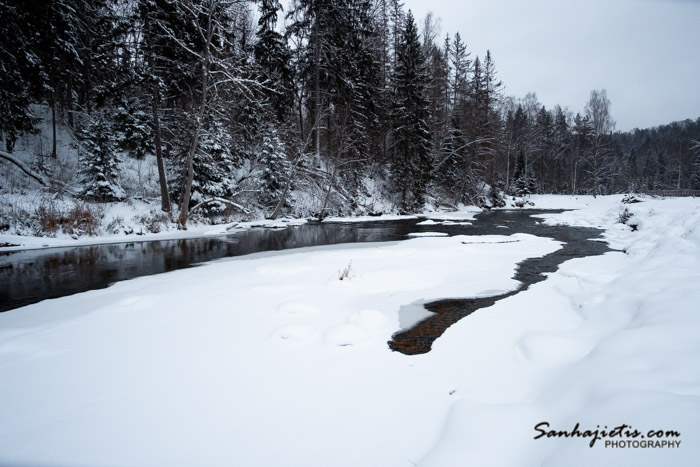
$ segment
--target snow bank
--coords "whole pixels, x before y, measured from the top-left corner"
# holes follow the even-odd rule
[[[599,257],[570,260],[546,281],[474,315],[468,325],[464,321],[449,329],[433,347],[433,359],[446,361],[457,353],[489,355],[485,358],[462,358],[451,363],[455,371],[470,377],[455,377],[454,387],[459,399],[451,406],[438,442],[418,465],[432,466],[487,465],[551,466],[568,465],[696,465],[700,452],[697,440],[700,433],[700,373],[695,369],[700,355],[700,314],[696,311],[700,298],[700,201],[695,199],[650,200],[626,206],[639,226],[638,232],[618,223],[620,209],[618,196],[586,200],[587,208],[562,214],[541,216],[551,223],[606,227],[605,236],[612,246],[624,250]],[[611,431],[622,424],[640,432],[637,437],[602,438],[589,447],[592,438],[536,437],[535,425],[547,430],[572,432],[578,423],[581,431],[598,429]],[[649,437],[649,430],[677,431],[680,437]],[[617,447],[604,441],[637,443]],[[534,203],[554,207],[553,199]],[[664,441],[664,448],[649,441]],[[491,337],[485,342],[478,340],[485,334]],[[679,440],[678,447],[668,447]]]
[[[696,369],[700,353],[698,304],[700,300],[700,201],[692,199],[650,200],[627,206],[639,231],[619,223],[619,197],[588,198],[578,211],[543,216],[549,222],[605,226],[608,242],[624,251],[568,261],[547,280],[471,315],[448,329],[427,354],[410,357],[389,351],[385,342],[399,329],[399,311],[433,299],[494,294],[516,288],[511,278],[517,261],[556,250],[557,242],[528,235],[414,238],[402,242],[313,248],[227,259],[196,268],[126,281],[106,289],[40,303],[0,314],[0,464],[165,465],[443,466],[460,465],[695,465],[700,455],[700,374]],[[681,441],[680,448],[605,448],[606,437],[589,448],[590,438],[536,437],[536,426],[571,432],[578,422],[581,432],[627,424],[650,440]],[[648,438],[651,430],[677,430],[679,437]]]
[[[283,218],[272,220],[263,219],[245,222],[232,222],[214,225],[190,223],[187,230],[178,230],[175,223],[167,220],[167,215],[161,212],[153,203],[137,200],[120,203],[103,203],[92,206],[103,210],[101,225],[114,232],[103,232],[95,236],[73,236],[60,231],[53,237],[35,236],[30,231],[20,235],[0,233],[0,252],[44,248],[94,245],[98,244],[166,240],[225,235],[232,232],[255,228],[274,228],[279,229],[306,223],[307,219]],[[22,203],[22,196],[3,195],[2,198],[10,203]],[[75,205],[75,201],[62,201],[66,211]]]
[[[265,253],[216,262],[202,267],[122,282],[103,290],[45,302],[0,314],[0,380],[13,382],[0,387],[0,462],[141,465],[201,464],[236,465],[403,465],[425,452],[434,441],[434,432],[444,413],[447,394],[440,381],[424,381],[425,366],[417,359],[390,352],[386,343],[397,330],[400,306],[422,300],[504,292],[518,286],[512,278],[517,261],[557,250],[557,242],[519,233],[509,238],[519,242],[507,244],[463,244],[465,237],[411,239],[402,242],[302,249],[279,254]],[[344,280],[339,280],[346,267],[350,272]]]

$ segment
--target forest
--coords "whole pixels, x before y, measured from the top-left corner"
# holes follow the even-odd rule
[[[124,163],[153,160],[158,174],[152,195],[183,229],[193,216],[217,217],[239,212],[274,218],[283,214],[316,216],[418,212],[429,202],[437,206],[477,205],[486,207],[503,205],[504,196],[537,193],[602,194],[673,189],[700,189],[700,118],[632,132],[616,132],[611,103],[604,89],[592,90],[579,112],[558,106],[547,109],[532,92],[524,97],[506,96],[491,52],[477,55],[459,33],[443,34],[435,17],[416,19],[399,0],[296,0],[284,5],[278,0],[0,0],[0,133],[2,140],[0,166],[18,167],[34,181],[91,202],[121,201],[135,194],[121,183]],[[61,128],[70,133],[80,168],[69,176],[58,174],[57,134]],[[28,155],[17,155],[17,145],[39,131],[42,111],[50,142]]]

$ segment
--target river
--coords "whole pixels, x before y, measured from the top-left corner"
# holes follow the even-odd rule
[[[388,345],[394,350],[409,354],[425,353],[448,326],[476,310],[524,290],[532,284],[545,279],[543,273],[555,271],[562,262],[568,259],[601,254],[609,250],[604,242],[596,241],[601,232],[597,229],[546,225],[532,215],[548,211],[526,210],[497,210],[481,212],[471,224],[442,224],[420,225],[423,219],[359,222],[328,222],[312,223],[280,229],[256,228],[223,236],[157,241],[143,241],[76,247],[42,249],[0,253],[0,311],[7,311],[44,300],[107,287],[115,282],[199,265],[217,259],[267,251],[276,251],[304,247],[349,243],[397,241],[407,239],[409,233],[440,232],[450,235],[509,235],[515,233],[528,233],[564,242],[564,248],[542,258],[524,260],[519,266],[515,278],[522,283],[518,290],[494,297],[436,301],[425,305],[433,314],[410,329],[403,330],[394,335]]]

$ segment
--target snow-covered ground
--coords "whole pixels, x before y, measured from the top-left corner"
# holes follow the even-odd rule
[[[413,237],[401,242],[312,248],[226,259],[197,268],[121,282],[107,289],[47,301],[0,314],[0,464],[101,465],[390,466],[695,465],[700,457],[700,338],[700,199],[651,200],[626,206],[638,231],[619,223],[622,197],[531,197],[535,208],[577,208],[571,212],[544,215],[545,221],[606,228],[606,239],[620,252],[568,261],[545,281],[467,317],[447,330],[427,355],[407,356],[389,350],[386,343],[399,328],[399,310],[437,298],[494,295],[517,287],[511,277],[518,261],[557,250],[558,242],[523,234],[484,237],[484,243],[463,242],[463,237]],[[636,437],[603,437],[590,447],[590,429],[612,430],[625,423]],[[578,422],[582,437],[534,437],[549,430],[572,432]],[[470,221],[471,212],[433,218],[433,222]],[[635,447],[606,447],[605,441],[637,443]]]
[[[23,234],[0,233],[0,251],[13,251],[42,248],[92,245],[97,244],[189,238],[221,235],[254,227],[283,228],[308,222],[304,219],[294,218],[280,218],[276,220],[261,219],[244,222],[232,222],[215,225],[200,223],[191,223],[186,230],[178,230],[175,222],[169,221],[153,202],[131,200],[127,202],[104,203],[94,206],[100,206],[103,219],[100,224],[114,226],[112,233],[101,230],[95,235],[71,235],[60,230],[52,237],[35,235],[31,232],[23,232]],[[6,202],[20,205],[24,200],[22,196],[4,195],[0,199]],[[76,204],[71,200],[65,200],[57,208],[68,213]],[[146,226],[156,223],[158,232],[149,231]]]
[[[101,226],[113,226],[113,233],[105,232],[103,227],[97,230],[96,235],[72,235],[59,229],[53,236],[38,236],[25,228],[21,233],[0,233],[0,252],[31,249],[140,241],[149,241],[215,236],[256,227],[275,228],[284,228],[305,223],[308,219],[300,218],[279,218],[275,220],[261,219],[242,222],[232,222],[215,225],[203,223],[190,223],[187,230],[178,230],[175,222],[168,220],[153,201],[131,200],[127,202],[101,203],[91,205],[100,207]],[[425,224],[468,224],[481,209],[474,207],[463,207],[462,211],[452,212],[428,211],[420,215],[429,219]],[[374,221],[378,220],[385,221],[416,218],[416,216],[387,214],[380,216],[329,217],[323,222],[337,222],[350,223]],[[38,202],[25,195],[6,195],[0,195],[0,204],[16,206],[16,209],[31,211]],[[61,201],[53,201],[57,210],[68,212],[75,207],[75,201],[69,199]],[[150,232],[146,226],[157,224],[159,232]],[[11,232],[18,230],[14,227]]]

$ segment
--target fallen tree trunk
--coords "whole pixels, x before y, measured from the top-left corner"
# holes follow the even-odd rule
[[[38,182],[43,186],[49,186],[49,183],[43,175],[34,173],[33,171],[22,162],[10,154],[0,150],[0,158],[1,158],[15,165],[27,175],[34,179]]]
[[[189,216],[206,204],[214,202],[220,202],[236,208],[246,214],[250,214],[250,211],[241,205],[232,201],[222,198],[218,197],[214,197],[203,201],[199,203],[190,210],[189,211]]]

